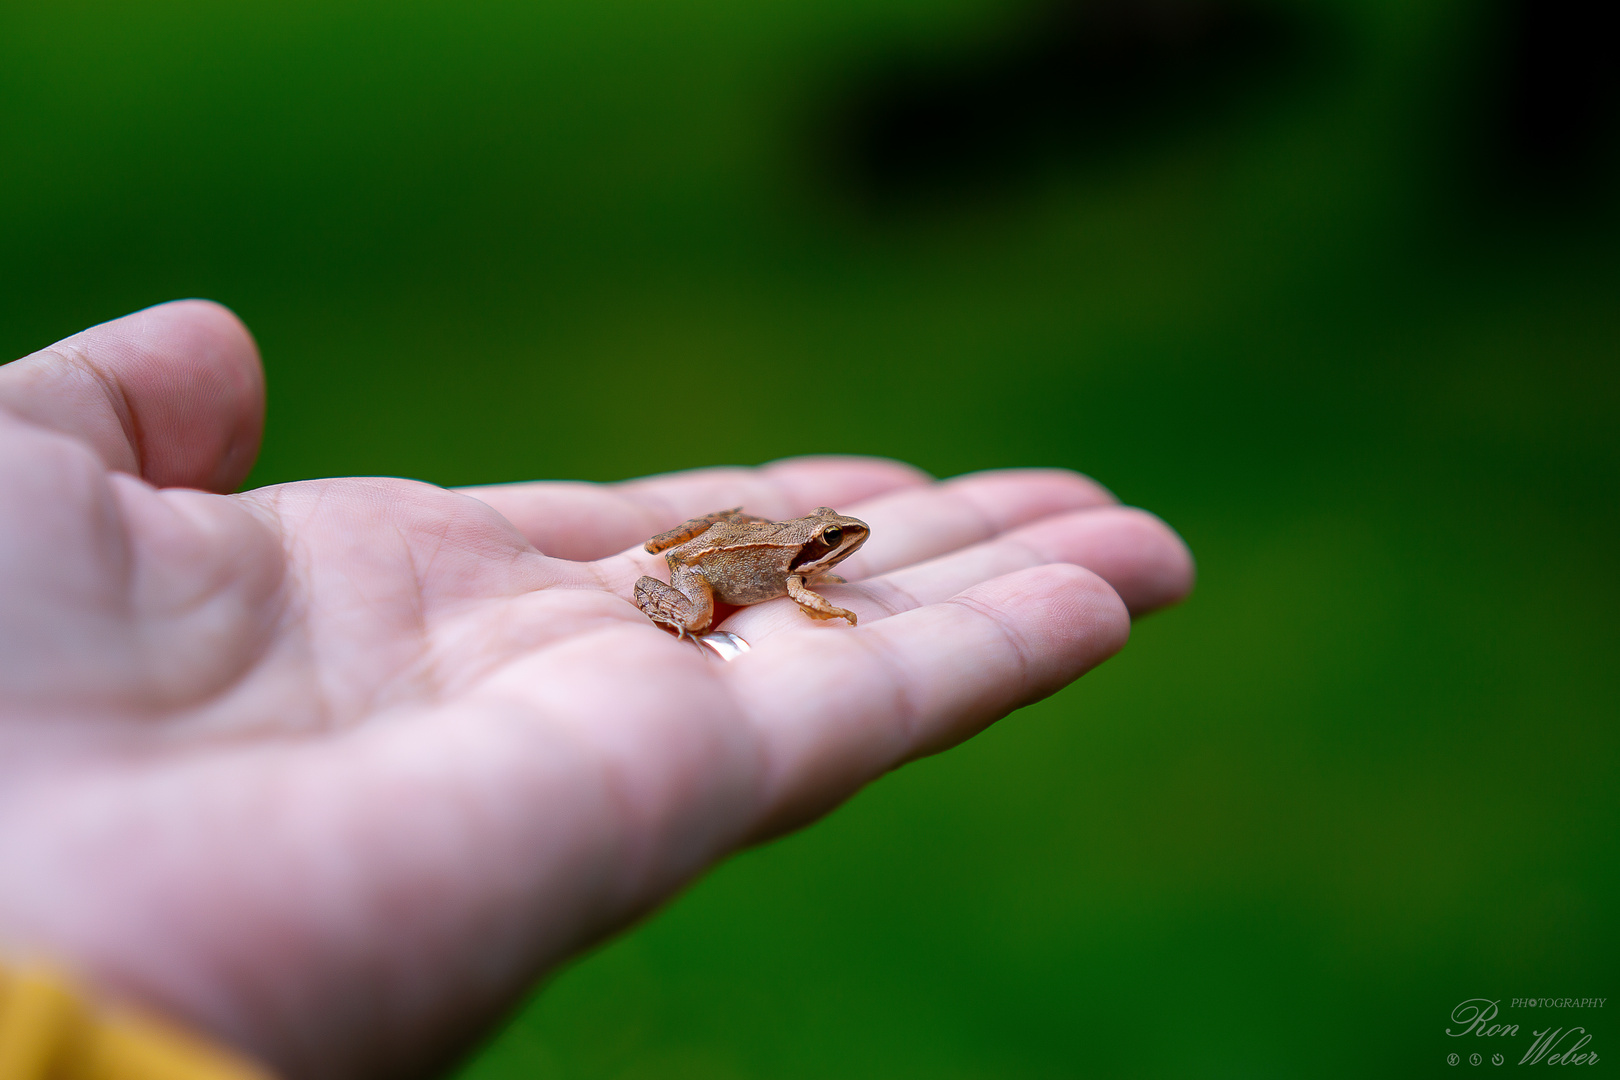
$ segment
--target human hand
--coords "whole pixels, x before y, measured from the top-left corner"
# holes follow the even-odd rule
[[[490,1024],[541,972],[645,912],[726,853],[818,816],[890,767],[956,743],[1013,709],[1057,690],[1120,648],[1134,614],[1178,600],[1191,586],[1191,559],[1169,528],[1070,472],[1008,470],[938,482],[893,461],[808,457],[751,469],[712,469],[608,485],[541,483],[451,491],[397,479],[330,479],[229,494],[248,472],[261,433],[262,382],[253,342],[226,310],[182,301],[102,325],[0,370],[0,951],[53,958],[104,992],[156,1009],[260,1058],[291,1079],[430,1075]],[[724,625],[754,646],[729,665],[655,627],[629,600],[637,576],[666,571],[638,542],[689,517],[736,504],[780,520],[826,504],[870,522],[873,538],[838,570],[854,583],[825,591],[861,617],[858,628],[809,621],[786,599],[736,611]]]

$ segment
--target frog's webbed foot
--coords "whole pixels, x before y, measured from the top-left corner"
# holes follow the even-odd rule
[[[807,588],[804,577],[799,575],[791,575],[786,580],[788,594],[808,616],[820,620],[843,617],[853,626],[857,624],[857,616],[853,612],[835,606],[823,597]]]
[[[713,615],[712,599],[705,593],[702,597],[703,602],[698,602],[670,585],[649,576],[642,576],[634,585],[635,604],[654,622],[674,630],[678,638],[705,633],[710,627]]]

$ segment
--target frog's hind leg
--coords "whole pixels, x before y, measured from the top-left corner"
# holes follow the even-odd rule
[[[651,554],[656,554],[701,535],[715,524],[724,522],[729,524],[762,523],[768,520],[743,513],[741,507],[718,511],[692,519],[673,529],[653,537],[644,543],[644,550]]]
[[[857,616],[853,612],[835,606],[823,597],[806,587],[805,578],[801,575],[791,575],[785,580],[788,594],[808,616],[820,620],[843,617],[853,626],[857,624]]]
[[[640,577],[633,588],[636,605],[654,622],[669,627],[680,637],[704,633],[709,629],[713,618],[713,598],[707,582],[693,575],[697,582],[677,581],[688,586],[687,592],[649,576]]]

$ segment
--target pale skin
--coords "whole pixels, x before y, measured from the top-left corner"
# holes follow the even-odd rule
[[[451,491],[397,479],[323,479],[234,494],[258,450],[264,388],[253,340],[224,308],[190,300],[104,324],[0,370],[0,956],[50,958],[100,993],[156,1010],[266,1062],[287,1079],[434,1076],[551,967],[637,918],[728,852],[811,821],[896,764],[955,744],[1017,707],[1061,688],[1124,645],[1131,616],[1180,600],[1192,584],[1192,561],[1171,529],[1072,472],[994,471],[939,482],[895,461],[826,457],[676,474],[616,484],[538,483]],[[837,569],[852,583],[823,590],[860,623],[808,620],[788,597],[741,609],[721,625],[753,643],[753,651],[727,664],[657,628],[630,600],[636,579],[668,571],[640,542],[699,514],[734,505],[782,522],[827,505],[871,523],[871,540]]]

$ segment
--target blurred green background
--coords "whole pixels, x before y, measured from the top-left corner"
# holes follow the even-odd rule
[[[1184,607],[1140,623],[1126,653],[1069,689],[943,756],[904,768],[806,832],[729,861],[658,915],[548,981],[459,1077],[1358,1077],[1444,1074],[1449,1012],[1466,997],[1609,996],[1611,1007],[1582,1017],[1603,1057],[1620,1054],[1620,806],[1615,647],[1620,277],[1614,41],[1593,3],[1436,0],[1165,1],[1041,6],[987,0],[187,3],[5,3],[0,24],[0,354],[18,356],[89,324],[173,296],[208,295],[235,307],[259,337],[270,381],[269,427],[254,484],[349,472],[406,475],[446,484],[554,477],[601,479],[823,451],[894,455],[942,475],[1025,463],[1079,468],[1176,525],[1200,559],[1200,588]]]

